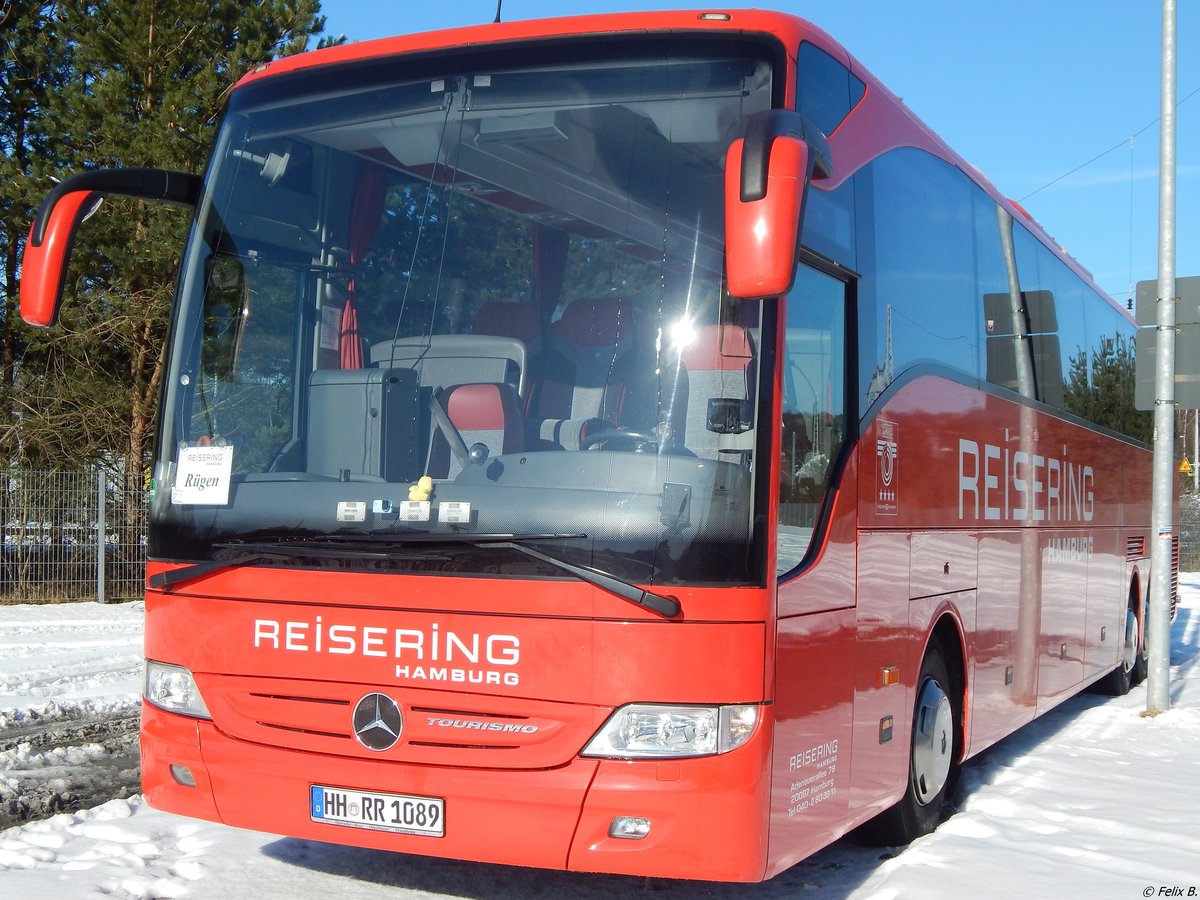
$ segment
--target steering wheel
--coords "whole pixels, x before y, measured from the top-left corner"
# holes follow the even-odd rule
[[[652,452],[658,447],[659,439],[656,435],[643,432],[611,429],[606,429],[593,434],[585,436],[580,442],[579,449],[584,450],[600,444],[614,443],[629,444],[632,452]]]

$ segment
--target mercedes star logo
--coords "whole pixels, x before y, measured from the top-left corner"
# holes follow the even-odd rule
[[[385,751],[397,743],[403,728],[402,716],[398,704],[384,693],[370,693],[361,698],[355,706],[352,720],[354,735],[363,746],[373,751]]]

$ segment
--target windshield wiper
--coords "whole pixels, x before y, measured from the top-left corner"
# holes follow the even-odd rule
[[[279,542],[281,543],[217,544],[213,546],[223,549],[236,549],[238,552],[224,558],[197,563],[153,575],[147,581],[149,588],[168,590],[178,585],[224,569],[278,559],[293,559],[314,556],[325,558],[360,559],[387,558],[387,553],[366,551],[359,549],[345,549],[328,546]]]
[[[468,535],[452,534],[448,535],[420,532],[388,535],[342,534],[314,535],[270,541],[214,543],[214,548],[232,552],[223,558],[196,563],[153,575],[148,580],[149,588],[168,590],[180,584],[232,567],[256,564],[273,560],[312,557],[327,559],[370,560],[388,560],[395,556],[393,548],[396,544],[437,543],[447,544],[464,543],[479,545],[518,540],[560,540],[587,537],[581,534],[517,534],[511,533]]]
[[[638,606],[649,609],[667,618],[676,618],[682,614],[682,607],[677,598],[648,591],[615,576],[592,568],[573,564],[513,541],[499,541],[486,544],[489,546],[510,549],[552,565],[574,575],[581,580]]]
[[[682,614],[682,608],[678,598],[645,590],[632,583],[600,570],[571,563],[527,546],[530,543],[586,539],[586,534],[551,533],[543,534],[463,533],[440,534],[431,533],[388,535],[389,540],[396,538],[402,543],[465,543],[482,548],[487,547],[511,550],[549,564],[573,575],[581,580],[638,606],[649,609],[667,618],[676,618]]]
[[[324,535],[272,542],[220,543],[214,547],[237,552],[225,558],[197,563],[150,576],[149,588],[168,590],[178,585],[227,568],[273,560],[312,557],[331,559],[393,559],[396,555],[394,545],[429,544],[465,544],[481,548],[508,549],[549,564],[620,598],[669,618],[676,618],[683,613],[677,598],[648,591],[608,573],[574,564],[526,546],[530,543],[585,539],[586,534],[574,533],[520,534],[514,533],[436,533],[421,532],[381,535]]]

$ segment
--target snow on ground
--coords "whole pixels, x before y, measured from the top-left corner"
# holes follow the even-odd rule
[[[879,851],[843,840],[760,887],[567,874],[415,857],[270,836],[152,811],[136,795],[0,831],[0,897],[51,900],[82,897],[153,898],[328,898],[351,900],[446,897],[611,899],[616,894],[649,893],[662,898],[765,898],[1054,897],[1058,900],[1200,895],[1200,750],[1200,578],[1200,574],[1182,576],[1183,602],[1172,635],[1172,710],[1155,718],[1143,717],[1145,688],[1113,700],[1087,694],[1073,699],[967,764],[960,787],[959,810],[934,833],[903,849]],[[54,769],[63,780],[85,785],[106,747],[87,744],[37,750],[20,740],[45,719],[67,723],[128,715],[137,705],[141,607],[121,606],[0,607],[0,748],[0,796],[39,781],[39,769]]]
[[[138,709],[137,689],[140,676],[143,605],[139,603],[120,604],[75,603],[56,605],[0,606],[0,734],[30,715],[43,716],[62,700],[63,706],[94,713]]]
[[[136,730],[139,708],[143,608],[141,603],[111,606],[83,604],[0,607],[0,828],[58,811],[85,808],[115,797],[129,797],[139,790]]]

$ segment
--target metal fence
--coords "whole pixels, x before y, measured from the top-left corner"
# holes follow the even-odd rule
[[[1200,572],[1200,494],[1188,493],[1181,496],[1179,517],[1180,557],[1179,569],[1184,572]]]
[[[147,499],[145,490],[127,488],[120,477],[104,472],[61,472],[0,469],[0,533],[3,537],[3,552],[0,558],[0,603],[88,600],[117,601],[141,597],[143,592],[146,545]]]
[[[0,532],[3,536],[3,552],[0,561],[0,603],[88,600],[116,601],[140,598],[143,594],[146,553],[147,493],[140,487],[129,489],[118,476],[103,472],[58,472],[0,469]],[[1200,571],[1200,494],[1186,493],[1180,501],[1180,570],[1190,572]]]

